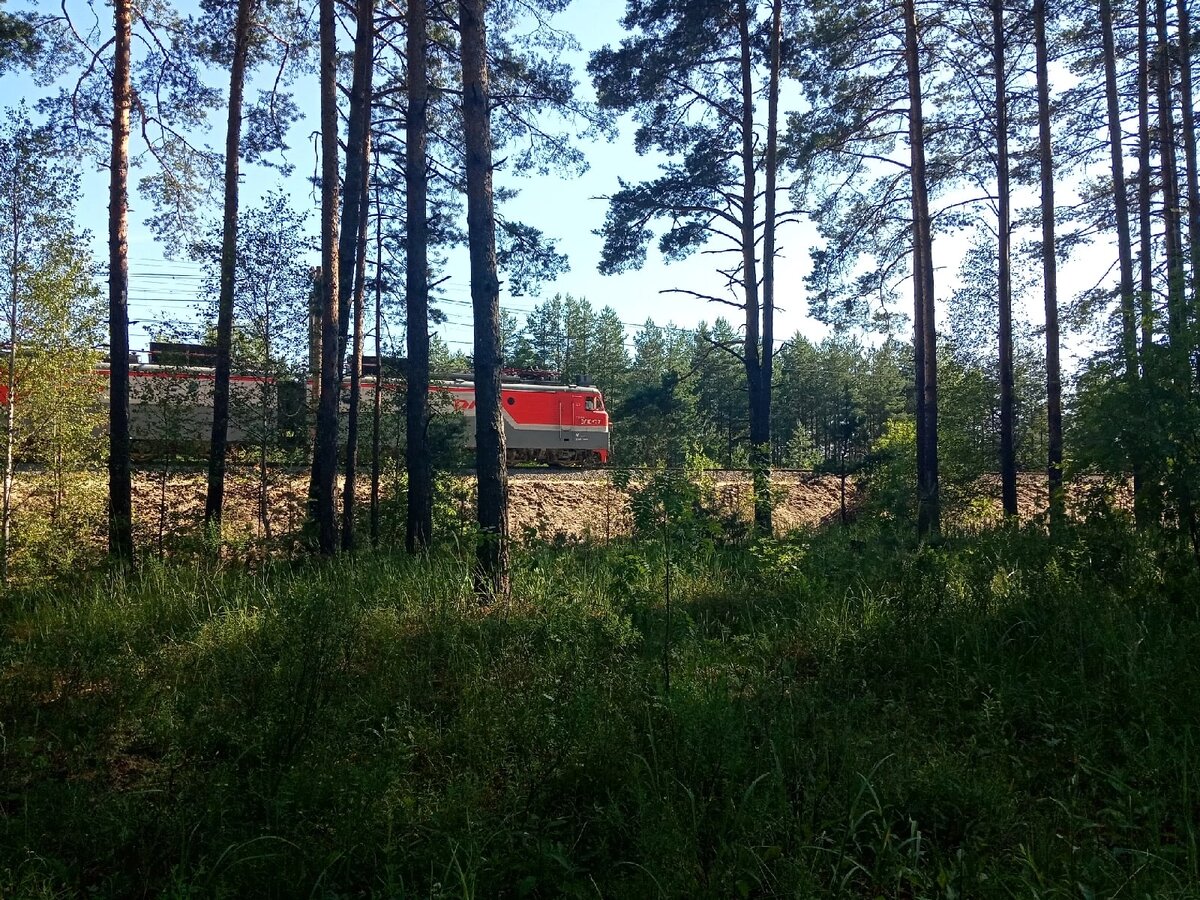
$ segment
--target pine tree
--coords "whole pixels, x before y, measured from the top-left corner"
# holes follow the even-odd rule
[[[468,231],[474,323],[474,384],[476,404],[476,457],[478,534],[476,547],[475,590],[482,601],[507,597],[509,589],[508,487],[501,399],[500,318],[492,174],[492,138],[489,105],[489,78],[484,0],[459,0],[459,17],[462,47],[463,110],[466,160]]]
[[[1053,154],[1049,90],[1046,0],[1034,0],[1032,11],[1035,37],[1036,69],[1036,86],[1038,101],[1038,136],[1041,202],[1042,247],[1047,383],[1047,409],[1048,431],[1047,473],[1051,526],[1060,527],[1065,515],[1065,501],[1063,478],[1062,396],[1058,313]]]
[[[624,184],[612,195],[603,233],[601,272],[613,273],[642,265],[654,220],[668,223],[657,245],[666,261],[680,259],[702,248],[729,260],[716,268],[725,284],[726,296],[681,290],[680,294],[735,306],[744,313],[742,356],[749,392],[751,453],[760,476],[755,478],[755,523],[759,531],[770,532],[770,507],[765,471],[770,460],[770,344],[772,295],[764,300],[760,278],[759,235],[790,213],[775,209],[776,186],[773,171],[768,177],[770,223],[760,205],[763,160],[757,148],[762,123],[755,118],[764,70],[767,74],[768,116],[778,106],[771,100],[776,39],[765,54],[756,38],[762,29],[774,34],[774,7],[745,0],[704,4],[629,0],[623,25],[633,33],[616,48],[603,48],[588,63],[602,106],[621,112],[633,112],[639,128],[635,143],[640,153],[655,148],[669,157],[658,178],[639,184]],[[772,124],[768,120],[766,142],[773,162]]]
[[[196,54],[230,70],[223,180],[223,218],[213,394],[213,418],[209,449],[208,476],[205,505],[205,525],[219,531],[223,511],[228,428],[230,415],[230,382],[238,264],[239,192],[240,168],[244,153],[257,160],[270,150],[284,148],[283,136],[290,119],[290,98],[279,89],[290,75],[293,46],[301,41],[300,29],[304,28],[292,6],[259,0],[210,0],[202,5],[206,14],[194,25]],[[270,61],[278,66],[275,85],[258,104],[245,103],[246,78],[257,66]]]
[[[355,547],[357,469],[363,358],[364,301],[369,203],[375,41],[374,0],[358,0],[355,13],[356,31],[354,54],[354,73],[351,90],[341,237],[339,288],[339,374],[344,363],[350,312],[353,308],[354,332],[352,350],[342,518],[342,547],[349,551]]]
[[[407,13],[407,69],[408,113],[406,128],[406,331],[407,350],[406,457],[408,477],[408,497],[406,531],[406,547],[409,553],[416,553],[428,547],[432,538],[433,480],[429,438],[429,384],[430,380],[428,250],[429,243],[427,153],[429,101],[426,0],[410,0]]]
[[[38,21],[36,17],[27,13],[12,14],[0,10],[0,73],[12,65],[32,65],[43,45],[38,36]]]
[[[337,54],[335,9],[333,0],[319,0],[319,15],[321,59],[320,67],[321,139],[321,230],[320,384],[312,478],[314,490],[314,515],[320,553],[331,556],[337,549],[337,525],[334,499],[337,459],[339,404],[338,315],[339,289],[338,200],[339,194],[338,125],[336,70]]]
[[[625,327],[616,311],[610,306],[605,306],[594,317],[591,340],[592,354],[590,372],[598,387],[602,390],[610,406],[617,404],[624,395],[630,362],[626,342]]]
[[[223,513],[227,435],[228,431],[234,296],[236,271],[239,188],[239,171],[244,90],[255,0],[237,0],[236,19],[233,31],[224,175],[224,212],[219,303],[213,397],[213,415],[205,508],[205,525],[219,532]]]
[[[109,203],[109,495],[109,554],[120,565],[132,565],[134,554],[132,527],[132,486],[129,399],[129,349],[128,192],[130,113],[133,102],[131,45],[132,41],[132,9],[129,0],[114,0],[114,31],[112,81],[112,116]]]
[[[839,325],[855,322],[890,327],[889,308],[906,261],[911,260],[913,302],[918,532],[923,535],[938,531],[940,524],[938,465],[938,399],[931,193],[946,188],[947,178],[932,179],[927,161],[928,135],[944,136],[949,130],[926,127],[923,68],[929,48],[939,43],[930,32],[936,24],[919,20],[916,0],[886,1],[872,17],[832,0],[814,2],[802,78],[812,108],[792,121],[791,153],[807,184],[819,186],[811,198],[812,214],[826,241],[813,254],[810,307],[816,316]],[[907,136],[907,163],[893,157],[898,135]],[[875,261],[866,273],[857,271],[857,260],[865,253]],[[842,191],[838,186],[866,180],[865,189]],[[902,219],[891,212],[904,201],[911,213]],[[881,160],[896,168],[876,175]]]

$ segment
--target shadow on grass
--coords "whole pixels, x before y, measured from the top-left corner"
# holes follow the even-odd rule
[[[1164,601],[1164,567],[1129,535],[1082,532],[1054,547],[1034,532],[1015,531],[919,550],[886,533],[866,528],[695,554],[676,565],[669,645],[672,690],[663,690],[662,559],[633,546],[530,552],[516,566],[517,603],[481,611],[470,597],[465,563],[449,555],[418,561],[383,556],[255,575],[164,568],[130,584],[33,597],[7,619],[0,696],[4,765],[0,781],[0,891],[18,896],[89,890],[103,894],[527,896],[996,896],[1126,892],[1187,897],[1197,875],[1194,726],[1196,606]]]

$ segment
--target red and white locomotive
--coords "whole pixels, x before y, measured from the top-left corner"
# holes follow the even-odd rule
[[[554,373],[505,370],[502,385],[502,405],[508,462],[539,462],[555,465],[606,464],[610,449],[610,421],[600,389],[588,384],[567,385],[553,382]],[[214,372],[210,347],[151,344],[150,364],[130,364],[130,436],[136,441],[153,442],[162,440],[168,424],[175,440],[206,442],[211,432]],[[306,433],[308,400],[312,397],[312,382],[292,381],[237,373],[231,376],[231,407],[257,410],[252,416],[231,415],[229,435],[230,443],[258,443],[265,429]],[[469,374],[434,381],[429,392],[448,401],[434,404],[465,417],[466,446],[475,446],[475,390]],[[369,411],[378,382],[375,360],[364,360],[361,408]],[[386,392],[402,391],[402,380],[384,380],[380,388]],[[183,364],[166,366],[168,360]],[[343,391],[348,396],[348,379]],[[106,367],[99,371],[107,377]]]
[[[601,392],[591,385],[569,386],[544,382],[522,380],[510,373],[510,380],[502,382],[501,396],[508,461],[565,464],[607,463],[609,451],[609,420]],[[431,386],[431,392],[444,392],[449,395],[454,410],[470,418],[468,446],[474,446],[475,391],[473,382],[465,379],[443,381]]]

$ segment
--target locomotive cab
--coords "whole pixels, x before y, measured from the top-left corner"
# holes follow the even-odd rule
[[[508,461],[512,463],[534,462],[555,465],[590,465],[607,463],[609,451],[609,420],[601,392],[593,386],[571,386],[540,381],[508,380],[501,385],[502,406]],[[464,380],[441,386],[451,394],[455,410],[469,417],[475,416],[474,384]],[[468,446],[474,446],[474,429],[468,427]]]

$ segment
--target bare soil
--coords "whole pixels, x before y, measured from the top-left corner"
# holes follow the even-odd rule
[[[613,485],[608,472],[533,472],[515,469],[510,480],[510,527],[515,538],[608,540],[628,533],[632,524],[628,496]],[[134,479],[135,538],[139,546],[158,549],[198,535],[204,507],[205,475],[200,471],[157,472],[141,469]],[[774,476],[775,501],[774,526],[780,534],[835,521],[841,516],[841,484],[837,476],[789,473]],[[269,536],[260,517],[258,472],[249,467],[234,467],[228,472],[224,539],[253,546]],[[268,516],[271,537],[291,544],[304,520],[308,478],[306,473],[277,471],[270,473]],[[76,485],[83,507],[72,516],[79,542],[102,547],[105,537],[103,521],[104,475],[99,472]],[[749,522],[752,517],[751,483],[747,474],[719,472],[708,475],[718,514],[734,522]],[[984,527],[1001,519],[998,478],[986,478],[970,490],[970,502],[955,504],[961,510],[949,524],[967,529]],[[19,530],[22,518],[46,519],[50,494],[47,476],[30,472],[17,475],[13,518]],[[1037,475],[1022,476],[1018,489],[1020,516],[1025,520],[1043,515],[1047,504],[1045,478]],[[467,525],[473,517],[473,478],[453,478],[445,508],[449,515]],[[1067,498],[1074,514],[1082,515],[1100,492],[1110,489],[1097,480],[1073,484]],[[370,482],[362,477],[355,492],[363,520],[366,516]],[[852,517],[859,500],[859,487],[851,479],[846,487],[847,512]],[[384,479],[382,494],[386,505],[397,491],[394,480]],[[1128,491],[1121,490],[1112,502],[1128,504]]]

